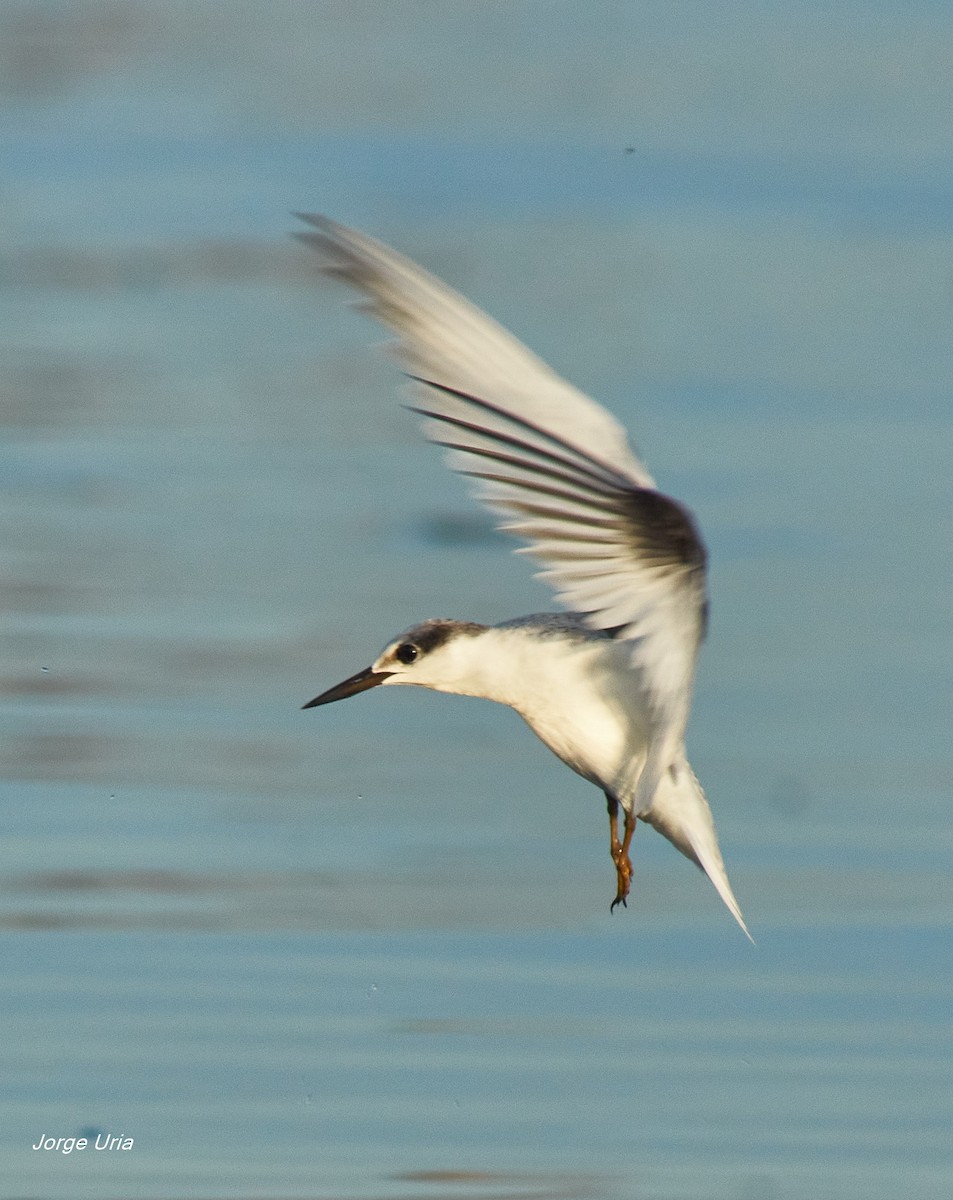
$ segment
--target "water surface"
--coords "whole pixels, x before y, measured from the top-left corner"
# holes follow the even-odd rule
[[[25,1197],[649,1197],[658,1199],[943,1196],[952,1188],[950,713],[951,186],[949,133],[951,20],[940,6],[684,5],[539,5],[117,5],[0,4],[4,222],[0,234],[0,435],[4,729],[0,743],[1,1191]],[[757,948],[747,945],[704,880],[650,830],[638,838],[634,902],[614,917],[602,798],[548,755],[513,714],[480,702],[398,692],[304,714],[299,704],[369,662],[393,633],[428,615],[496,621],[551,604],[399,409],[394,368],[367,349],[378,337],[288,237],[291,210],[315,208],[389,239],[465,291],[623,418],[661,484],[694,507],[711,549],[713,610],[689,742]],[[32,1152],[40,1136],[132,1136],[131,1151]]]

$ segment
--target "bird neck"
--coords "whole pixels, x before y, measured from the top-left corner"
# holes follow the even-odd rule
[[[439,676],[426,685],[435,690],[447,693],[485,698],[510,705],[517,665],[513,663],[510,652],[498,630],[488,626],[477,634],[454,639],[440,649]]]
[[[524,714],[551,688],[561,688],[565,683],[568,660],[586,649],[584,644],[556,636],[539,638],[526,628],[487,627],[478,635],[458,640],[445,664],[445,676],[436,690],[489,699],[509,706]]]

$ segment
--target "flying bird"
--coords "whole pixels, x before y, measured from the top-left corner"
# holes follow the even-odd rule
[[[494,625],[430,618],[395,636],[370,666],[315,697],[304,708],[317,707],[380,686],[412,685],[496,701],[511,707],[568,767],[603,791],[617,888],[610,909],[627,903],[632,875],[630,847],[638,820],[653,827],[704,871],[742,930],[751,938],[727,877],[709,805],[686,756],[684,741],[698,653],[707,620],[706,551],[694,519],[682,504],[658,490],[651,475],[629,446],[625,430],[608,411],[564,380],[504,328],[444,283],[383,243],[320,215],[299,214],[309,228],[296,235],[319,253],[322,272],[348,283],[360,296],[359,307],[387,326],[398,339],[391,347],[408,378],[427,438],[446,449],[450,466],[473,483],[478,498],[503,517],[499,527],[526,543],[518,552],[533,555],[566,612],[528,615]]]

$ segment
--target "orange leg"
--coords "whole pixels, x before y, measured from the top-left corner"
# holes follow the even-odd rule
[[[623,840],[619,842],[618,831],[618,816],[619,804],[616,798],[605,792],[610,825],[610,853],[617,871],[617,894],[610,907],[611,912],[621,903],[626,908],[633,869],[629,855],[629,850],[636,823],[636,817],[628,811],[625,812]]]

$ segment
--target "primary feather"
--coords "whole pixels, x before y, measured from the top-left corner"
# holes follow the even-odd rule
[[[655,489],[651,475],[630,448],[624,428],[605,409],[565,381],[506,330],[454,290],[384,244],[318,215],[301,215],[312,229],[298,236],[323,254],[323,271],[355,287],[363,296],[361,307],[387,325],[399,338],[393,352],[413,379],[428,438],[450,450],[450,466],[476,481],[478,498],[505,515],[501,528],[523,539],[563,606],[582,613],[593,628],[622,628],[632,643],[632,663],[662,727],[680,739],[687,721],[694,667],[705,624],[705,548],[686,508]]]
[[[707,622],[706,552],[689,510],[658,490],[648,470],[630,448],[624,428],[601,406],[560,377],[499,324],[434,276],[379,241],[317,215],[301,214],[309,229],[297,236],[320,252],[323,272],[349,284],[362,295],[360,307],[387,326],[398,337],[393,352],[411,380],[415,405],[429,439],[445,448],[452,468],[473,481],[478,498],[503,516],[499,527],[521,539],[562,603],[593,630],[608,630],[627,646],[633,684],[647,728],[646,752],[631,802],[633,811],[652,823],[707,872],[740,925],[745,926],[725,874],[707,802],[683,754],[683,740],[691,702],[695,663]]]

